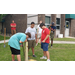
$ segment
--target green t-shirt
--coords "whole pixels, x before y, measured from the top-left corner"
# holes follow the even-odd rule
[[[17,33],[12,36],[11,37],[9,40],[8,45],[10,45],[10,47],[12,47],[16,49],[20,50],[20,45],[22,44],[18,42],[20,41],[24,42],[26,39],[26,35],[23,33]]]

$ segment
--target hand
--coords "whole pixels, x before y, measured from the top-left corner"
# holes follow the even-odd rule
[[[23,43],[22,45],[19,46],[22,47],[23,47]]]
[[[45,43],[45,40],[41,41],[44,43]]]
[[[37,44],[37,40],[36,38],[36,42]]]
[[[27,42],[27,38],[26,40],[23,42]]]
[[[41,40],[40,43],[41,45]]]
[[[53,27],[51,30],[53,31]]]

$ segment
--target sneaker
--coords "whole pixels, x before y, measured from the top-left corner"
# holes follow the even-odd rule
[[[37,56],[33,55],[31,56],[35,57]]]
[[[47,59],[47,57],[46,56],[42,56],[42,57],[39,58],[41,59]]]
[[[51,47],[52,49],[52,46]]]
[[[47,59],[47,61],[50,61],[50,59]]]

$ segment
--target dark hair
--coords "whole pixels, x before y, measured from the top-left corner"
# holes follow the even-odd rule
[[[31,34],[29,32],[25,33],[25,34],[29,36],[29,38],[31,38]]]
[[[33,22],[31,22],[31,24],[36,24]]]
[[[41,23],[40,25],[41,29],[43,25],[44,26],[46,25],[44,23]]]

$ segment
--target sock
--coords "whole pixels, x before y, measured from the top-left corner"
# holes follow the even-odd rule
[[[51,45],[52,47],[52,44]]]

